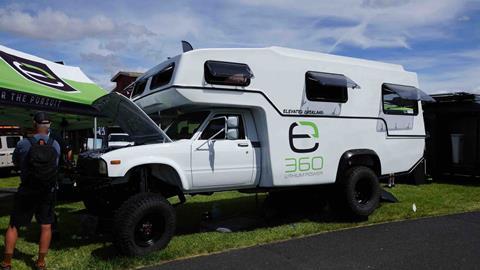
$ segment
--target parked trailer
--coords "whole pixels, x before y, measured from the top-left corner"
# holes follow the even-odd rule
[[[458,93],[449,93],[432,95],[437,102],[425,105],[425,118],[428,137],[426,143],[427,173],[434,179],[453,179],[470,178],[477,179],[480,175],[480,99],[479,95],[462,92]]]
[[[415,73],[405,71],[402,66],[339,56],[275,47],[255,49],[203,49],[190,51],[172,58],[148,71],[135,82],[131,98],[135,104],[126,98],[114,93],[99,99],[94,105],[106,114],[112,116],[125,132],[129,134],[135,145],[114,150],[104,149],[83,154],[78,161],[79,168],[78,185],[90,194],[85,200],[86,207],[99,214],[114,213],[114,240],[120,251],[128,255],[138,255],[164,248],[172,237],[175,227],[175,210],[165,198],[176,196],[185,201],[184,195],[234,190],[274,191],[280,189],[335,184],[338,191],[338,204],[354,216],[368,216],[377,208],[380,192],[378,177],[408,172],[422,161],[425,142],[425,132],[420,99],[429,97],[418,89],[418,81]],[[162,131],[152,118],[162,125]]]

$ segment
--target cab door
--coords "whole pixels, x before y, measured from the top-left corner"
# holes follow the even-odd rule
[[[251,142],[246,136],[244,118],[241,114],[215,114],[210,120],[203,130],[200,136],[192,144],[192,152],[191,159],[193,187],[198,188],[211,188],[229,186],[245,186],[253,184],[254,160],[254,150]],[[239,120],[235,123],[232,119],[237,119]]]

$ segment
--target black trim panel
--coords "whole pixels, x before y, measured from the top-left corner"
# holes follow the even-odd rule
[[[252,146],[252,147],[256,148],[260,148],[261,146],[261,145],[260,141],[253,141],[251,142]]]
[[[382,175],[381,174],[381,163],[380,159],[375,151],[370,149],[350,149],[342,154],[339,161],[336,178],[338,180],[344,174],[347,169],[353,166],[367,166],[373,169],[378,176]]]
[[[386,120],[380,117],[346,116],[319,115],[310,115],[288,114],[283,114],[266,95],[262,91],[256,90],[252,90],[233,88],[204,87],[195,86],[175,85],[170,85],[170,86],[163,88],[140,97],[134,101],[134,102],[139,100],[143,98],[156,93],[160,91],[164,91],[173,88],[188,89],[211,90],[216,90],[237,92],[241,92],[256,93],[262,95],[270,104],[277,112],[280,115],[284,117],[296,117],[319,118],[332,118],[353,119],[357,119],[378,120],[382,121],[386,127],[386,132],[388,137],[418,138],[425,138],[427,135],[405,135],[389,134],[388,126]]]

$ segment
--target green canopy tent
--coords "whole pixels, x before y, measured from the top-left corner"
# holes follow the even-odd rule
[[[67,66],[8,48],[0,45],[0,125],[17,125],[25,128],[32,126],[32,116],[35,111],[48,111],[53,119],[54,126],[61,125],[64,130],[81,129],[93,127],[94,117],[98,115],[98,111],[91,106],[93,101],[106,94],[104,90],[91,81],[78,67]]]

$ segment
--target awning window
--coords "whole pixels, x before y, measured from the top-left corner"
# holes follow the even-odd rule
[[[435,100],[430,96],[421,90],[417,88],[412,86],[408,86],[392,84],[385,83],[383,86],[384,89],[391,91],[397,94],[402,98],[406,100],[413,100],[417,101],[419,100],[427,102],[435,102]]]
[[[252,72],[247,64],[227,62],[215,61],[210,60],[205,62],[204,69],[204,73],[206,82],[210,84],[230,85],[239,86],[248,86],[251,80],[254,76]]]
[[[311,101],[326,102],[332,102],[343,103],[348,100],[348,96],[347,89],[350,88],[354,89],[354,88],[358,89],[361,87],[359,85],[349,78],[342,74],[337,74],[318,72],[310,71],[305,74],[306,92],[307,99]]]

